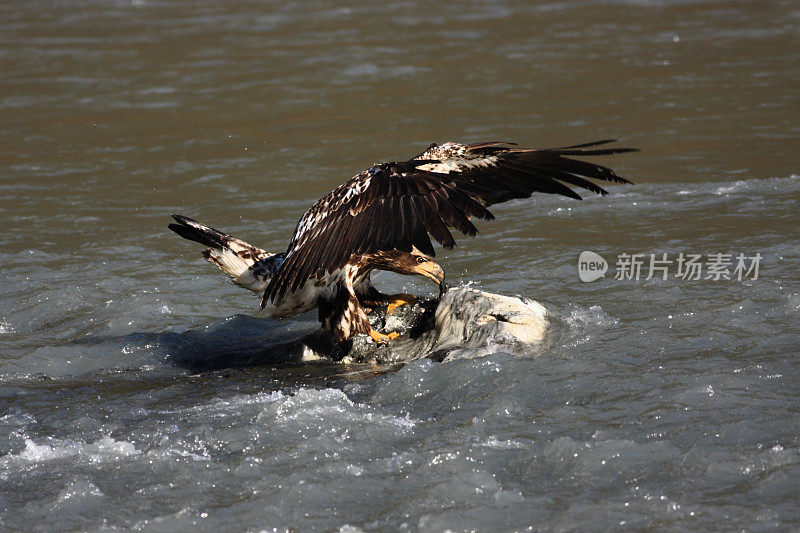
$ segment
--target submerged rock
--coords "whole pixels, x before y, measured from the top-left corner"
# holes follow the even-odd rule
[[[406,362],[426,357],[442,360],[481,356],[497,352],[530,353],[544,341],[548,324],[546,309],[540,303],[518,296],[513,297],[490,293],[466,287],[448,290],[440,299],[426,300],[414,305],[398,308],[393,315],[386,316],[384,308],[373,312],[373,327],[384,332],[397,331],[401,337],[387,344],[378,345],[369,338],[360,336],[344,344],[335,344],[320,330],[293,344],[291,351],[296,359],[307,361],[317,359],[341,361],[347,363],[362,362],[385,363]]]

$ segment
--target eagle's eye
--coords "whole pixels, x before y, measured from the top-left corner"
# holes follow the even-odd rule
[[[421,256],[417,256],[416,258],[416,262],[420,264],[423,263],[427,262],[427,260],[426,258]]]

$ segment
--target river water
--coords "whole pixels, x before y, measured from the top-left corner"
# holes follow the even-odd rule
[[[800,248],[799,244],[800,10],[794,2],[625,1],[420,3],[99,1],[7,2],[0,4],[0,383],[0,530],[217,530],[420,531],[605,530],[613,528],[786,530],[800,528]],[[315,199],[374,162],[409,157],[433,141],[512,140],[528,146],[564,145],[611,137],[643,150],[602,159],[637,185],[610,187],[611,196],[577,201],[543,195],[494,207],[497,222],[480,224],[478,239],[461,238],[458,249],[438,256],[452,283],[537,299],[549,309],[553,326],[546,350],[526,356],[503,354],[444,363],[427,360],[381,370],[329,365],[247,367],[241,362],[267,344],[295,338],[316,327],[314,315],[277,323],[257,313],[257,299],[229,284],[199,256],[199,249],[165,229],[172,211],[192,216],[275,252],[283,249],[299,216]],[[610,264],[604,278],[585,283],[577,276],[580,252],[593,251]],[[433,294],[430,284],[379,275],[382,285]],[[685,259],[699,254],[700,280],[685,276]],[[631,258],[642,261],[640,275],[625,266]]]

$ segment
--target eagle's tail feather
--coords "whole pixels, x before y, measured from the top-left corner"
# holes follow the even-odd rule
[[[259,295],[263,293],[272,276],[282,262],[283,254],[271,254],[244,241],[233,237],[211,227],[184,216],[178,215],[171,215],[177,223],[168,224],[169,229],[186,239],[203,244],[209,248],[202,252],[205,259],[216,266],[231,278],[232,282]]]

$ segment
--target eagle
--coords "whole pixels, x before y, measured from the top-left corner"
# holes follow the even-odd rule
[[[229,276],[232,282],[261,296],[261,309],[271,303],[273,317],[282,318],[317,309],[320,323],[337,343],[358,335],[368,335],[375,341],[383,344],[397,337],[397,332],[383,333],[372,328],[367,314],[388,301],[387,314],[399,306],[416,301],[416,297],[405,294],[386,295],[378,291],[369,280],[374,269],[427,277],[445,290],[445,272],[433,259],[435,251],[430,237],[447,250],[456,246],[451,229],[473,237],[479,232],[472,220],[494,220],[488,206],[513,199],[530,197],[534,192],[557,194],[580,200],[572,186],[605,196],[608,192],[590,179],[623,184],[631,183],[608,168],[576,157],[597,156],[636,151],[632,148],[608,147],[614,138],[587,143],[548,149],[526,149],[509,142],[454,143],[433,144],[410,160],[378,163],[356,175],[313,204],[301,217],[285,251],[273,254],[185,216],[175,215],[169,228],[180,236],[207,246],[202,255]]]

